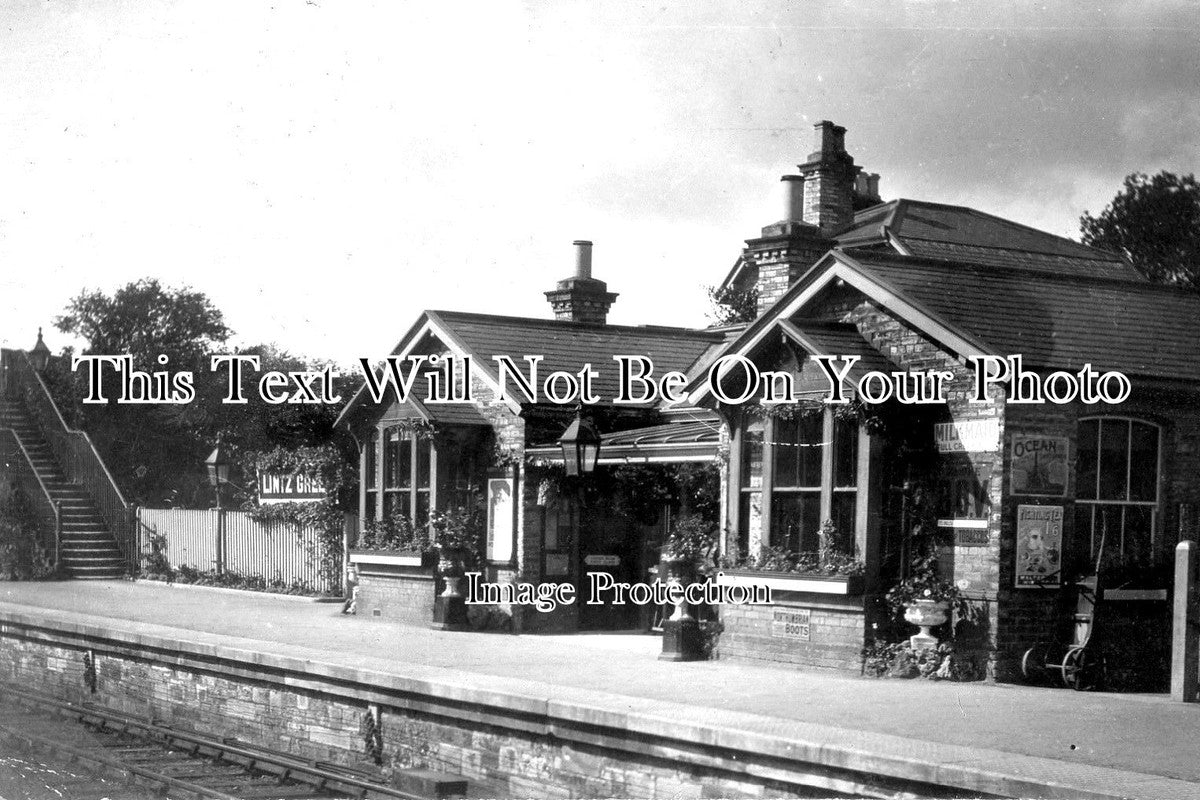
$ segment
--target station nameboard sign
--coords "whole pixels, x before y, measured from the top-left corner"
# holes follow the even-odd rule
[[[935,424],[934,429],[937,450],[941,453],[968,452],[984,452],[997,450],[999,442],[999,425],[997,419],[987,419],[983,420],[967,420]]]
[[[326,499],[328,494],[324,485],[320,478],[305,474],[273,471],[260,471],[258,477],[259,502],[265,504],[288,502],[318,502]]]

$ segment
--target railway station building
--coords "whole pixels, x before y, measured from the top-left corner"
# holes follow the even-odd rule
[[[783,217],[748,238],[720,286],[729,295],[754,298],[752,320],[710,329],[608,325],[607,312],[618,296],[592,274],[590,243],[577,243],[575,272],[546,293],[552,312],[545,320],[428,310],[404,332],[392,353],[472,359],[471,403],[374,402],[364,387],[341,416],[361,446],[361,513],[367,520],[401,512],[418,518],[481,491],[488,497],[487,573],[491,581],[582,582],[587,571],[606,569],[622,580],[645,580],[678,507],[659,516],[633,514],[601,489],[613,474],[633,465],[696,465],[714,474],[725,580],[740,580],[736,559],[782,550],[804,553],[835,545],[860,567],[844,574],[757,573],[776,590],[771,607],[722,607],[718,656],[858,670],[863,647],[889,623],[882,597],[909,569],[914,524],[937,527],[940,571],[978,608],[978,617],[958,630],[997,680],[1015,679],[1022,654],[1035,642],[1071,635],[1074,579],[1107,569],[1128,631],[1144,630],[1146,643],[1169,634],[1168,582],[1173,549],[1181,539],[1195,538],[1200,488],[1200,358],[1196,346],[1200,296],[1149,282],[1121,257],[973,209],[912,199],[881,200],[878,176],[865,173],[846,150],[844,128],[824,121],[814,127],[815,147],[794,173],[783,177]],[[499,397],[498,355],[524,367],[526,355],[541,355],[540,374],[597,367],[596,403],[584,407],[602,439],[595,473],[564,482],[559,440],[578,409],[541,398]],[[615,404],[613,356],[647,355],[657,371],[685,374],[684,403]],[[576,605],[548,613],[513,607],[511,624],[519,630],[555,632],[646,624],[635,612]],[[937,402],[913,402],[914,376],[941,373]],[[789,389],[789,402],[774,404],[757,400],[764,372]],[[831,367],[846,403],[831,403]],[[1153,666],[1160,655],[1149,643],[1140,660]]]

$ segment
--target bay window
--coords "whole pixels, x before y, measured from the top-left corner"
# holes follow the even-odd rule
[[[739,438],[739,481],[737,523],[739,553],[755,553],[761,547],[778,547],[797,552],[816,552],[819,547],[819,532],[824,520],[832,520],[843,543],[855,542],[860,532],[859,476],[866,449],[861,447],[858,421],[839,419],[830,408],[788,418],[749,419],[742,427]]]
[[[366,484],[364,518],[386,518],[397,515],[408,517],[417,525],[426,524],[433,504],[433,476],[436,469],[436,456],[432,441],[427,438],[419,437],[401,427],[390,427],[376,433],[366,448],[364,470]],[[382,460],[382,471],[378,468]]]

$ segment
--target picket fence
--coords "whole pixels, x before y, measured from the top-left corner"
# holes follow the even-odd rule
[[[263,524],[256,521],[247,512],[233,511],[138,508],[137,515],[141,553],[150,552],[150,536],[161,535],[167,559],[174,568],[185,566],[200,570],[221,570],[279,580],[286,584],[297,582],[322,593],[340,594],[345,537],[336,557],[338,568],[322,570],[317,529],[280,524]],[[357,519],[352,515],[346,515],[345,535],[353,537]]]

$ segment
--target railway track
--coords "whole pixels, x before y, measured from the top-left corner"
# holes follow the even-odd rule
[[[217,739],[177,730],[153,721],[94,707],[66,702],[44,694],[0,683],[0,739],[119,780],[145,787],[170,800],[325,800],[329,798],[397,798],[401,800],[427,800],[428,795],[413,794],[385,784],[380,776],[324,762],[305,760],[231,739]],[[79,724],[64,727],[63,719]]]

